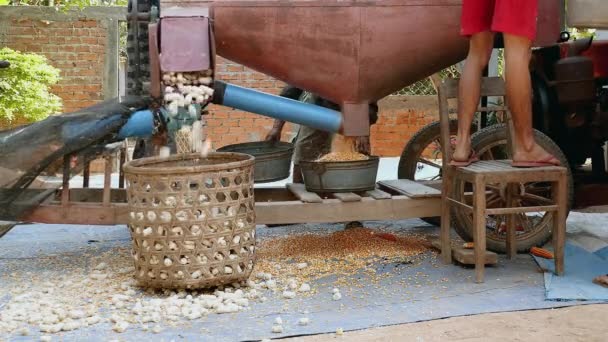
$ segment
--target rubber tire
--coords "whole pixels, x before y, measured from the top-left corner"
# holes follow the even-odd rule
[[[408,142],[402,152],[398,166],[398,179],[404,179],[415,180],[415,175],[419,156],[424,148],[440,137],[440,122],[436,121],[429,124],[420,129]],[[423,217],[422,220],[430,224],[438,226],[440,225],[440,217]],[[450,120],[450,132],[453,136],[457,133],[458,124],[457,120]]]
[[[550,153],[551,153],[567,168],[568,188],[568,210],[567,215],[572,207],[574,196],[574,189],[572,172],[565,155],[553,140],[538,130],[534,130],[536,142]],[[484,150],[484,146],[491,145],[498,141],[506,141],[507,135],[506,124],[498,124],[486,128],[472,135],[472,148],[476,151],[480,151]],[[542,246],[550,240],[552,236],[552,231],[550,221],[544,230],[540,230],[530,237],[525,240],[517,240],[517,251],[521,253],[529,251],[533,247],[538,247]],[[452,225],[460,237],[467,242],[473,241],[471,227],[465,222],[463,217],[454,210],[452,212]],[[506,244],[505,240],[496,240],[488,236],[486,241],[487,249],[497,253],[506,253]]]

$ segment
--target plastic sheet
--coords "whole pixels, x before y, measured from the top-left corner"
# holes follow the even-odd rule
[[[61,186],[60,182],[51,184],[35,182],[40,175],[55,175],[62,171],[64,156],[71,156],[70,162],[71,174],[75,174],[83,168],[85,160],[93,159],[102,152],[105,145],[120,140],[119,131],[127,122],[133,113],[148,106],[148,99],[139,97],[123,97],[113,99],[75,112],[52,116],[42,121],[5,131],[0,132],[0,220],[16,220],[28,210],[38,205],[44,198],[40,190],[27,189],[34,183],[37,184],[31,188],[52,188]]]

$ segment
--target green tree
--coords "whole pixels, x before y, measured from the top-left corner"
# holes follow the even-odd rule
[[[9,123],[16,119],[32,122],[43,119],[52,114],[59,112],[62,107],[61,99],[50,92],[50,87],[58,82],[60,71],[48,64],[47,59],[43,56],[31,53],[21,53],[8,48],[1,48],[0,53],[0,60],[6,60],[10,62],[10,68],[0,69],[0,119]]]

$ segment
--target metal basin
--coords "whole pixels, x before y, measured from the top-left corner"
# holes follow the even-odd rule
[[[228,145],[218,149],[218,152],[233,152],[251,155],[255,157],[254,178],[254,183],[263,183],[276,181],[285,179],[289,177],[292,157],[293,153],[293,145],[286,142],[252,142]]]
[[[371,190],[375,188],[377,174],[378,170],[379,160],[378,156],[370,156],[369,160],[357,161],[325,162],[302,161],[299,163],[307,191],[324,193],[329,192],[355,192]]]

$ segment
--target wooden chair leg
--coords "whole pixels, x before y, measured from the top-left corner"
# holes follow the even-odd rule
[[[450,171],[446,170],[444,176],[442,184],[441,218],[440,238],[441,250],[442,259],[444,263],[449,264],[452,262],[452,256],[450,236],[450,207],[448,199],[452,191],[452,175]]]
[[[515,222],[515,218],[514,214],[506,214],[506,244],[507,256],[509,260],[515,257],[517,253],[516,236]],[[506,193],[506,203],[507,207],[511,208],[515,205],[513,200],[515,188],[516,184],[507,184]]]
[[[486,221],[485,214],[486,204],[485,183],[481,180],[477,179],[473,186],[473,218],[474,240],[475,268],[476,283],[480,283],[484,282],[485,261],[486,241]]]
[[[564,271],[564,252],[565,244],[566,222],[567,200],[567,183],[564,176],[553,186],[553,197],[558,206],[558,210],[553,213],[553,244],[555,260],[555,270],[557,275],[563,275]]]
[[[104,178],[104,186],[102,196],[102,206],[109,206],[111,199],[111,181],[113,162],[113,158],[110,156],[104,158],[105,163]]]

